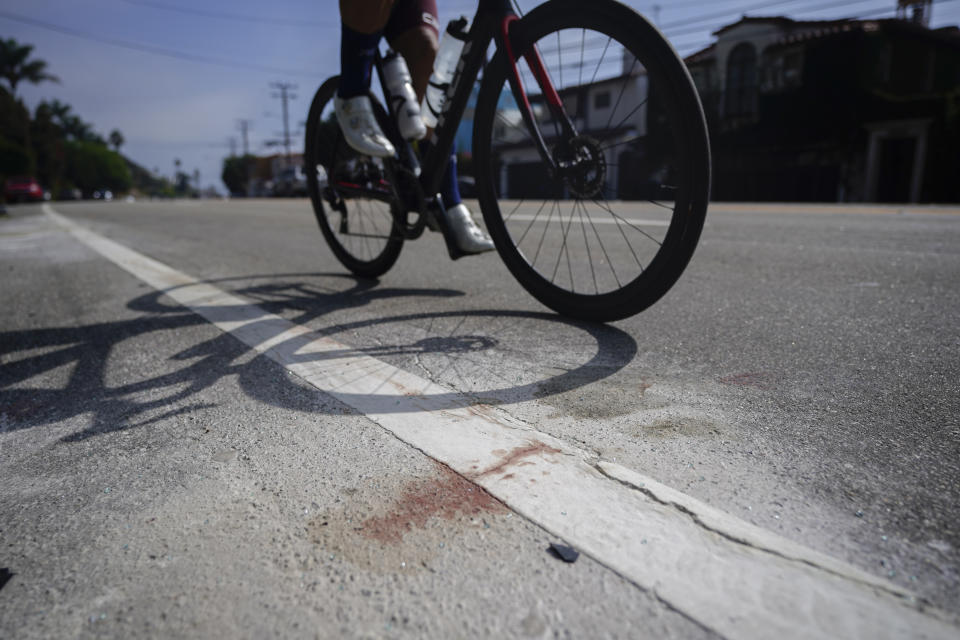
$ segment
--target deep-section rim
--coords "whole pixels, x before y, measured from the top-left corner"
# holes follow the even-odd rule
[[[582,294],[563,289],[546,280],[522,256],[507,230],[498,205],[496,184],[490,172],[492,157],[490,147],[497,104],[501,90],[507,82],[507,61],[501,50],[486,70],[478,101],[474,135],[478,193],[487,226],[505,263],[520,283],[536,298],[547,306],[564,315],[594,321],[613,321],[634,315],[656,302],[673,286],[690,260],[702,229],[709,197],[710,171],[709,144],[702,108],[691,79],[680,58],[655,27],[633,10],[612,0],[596,0],[585,7],[575,0],[552,0],[532,10],[517,25],[514,46],[521,51],[532,38],[535,42],[558,30],[588,28],[612,37],[640,57],[653,78],[669,90],[669,102],[677,104],[678,112],[671,115],[678,136],[684,136],[677,144],[688,149],[684,157],[685,191],[664,240],[664,246],[641,274],[628,284],[614,291],[600,294]]]

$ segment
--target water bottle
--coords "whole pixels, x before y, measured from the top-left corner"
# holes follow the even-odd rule
[[[397,119],[398,129],[405,140],[418,140],[424,138],[426,134],[426,127],[421,117],[421,113],[412,84],[412,79],[408,68],[403,57],[397,52],[389,51],[383,62],[383,71],[386,88]]]
[[[446,93],[452,80],[465,43],[461,35],[467,23],[465,17],[458,20],[450,22],[442,39],[434,62],[433,71],[428,84],[421,109],[422,116],[426,126],[432,128],[436,126],[446,98]]]

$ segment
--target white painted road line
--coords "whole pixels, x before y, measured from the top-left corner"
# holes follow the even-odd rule
[[[591,216],[585,220],[585,224],[604,225],[621,225],[646,226],[669,227],[671,220],[643,219],[638,219],[623,217],[616,218],[607,216]],[[533,222],[546,223],[551,220],[545,212],[541,215],[537,216],[529,214],[518,214],[510,216],[505,220],[508,222]]]
[[[321,390],[351,406],[400,439],[477,483],[517,512],[646,590],[699,624],[729,638],[957,638],[960,633],[938,613],[918,605],[910,594],[884,581],[735,518],[619,465],[590,459],[589,454],[520,423],[502,409],[474,404],[437,384],[360,353],[268,312],[250,303],[70,222],[45,205],[46,213],[92,249]],[[335,359],[316,357],[337,352]]]

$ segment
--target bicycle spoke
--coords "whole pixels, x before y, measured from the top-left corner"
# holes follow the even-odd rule
[[[544,303],[564,313],[586,317],[623,317],[618,309],[640,309],[651,302],[636,302],[633,296],[648,297],[658,283],[676,276],[681,267],[664,260],[667,269],[648,270],[665,253],[679,250],[675,225],[688,225],[678,217],[675,201],[690,197],[690,161],[703,148],[686,137],[686,103],[674,92],[651,91],[651,87],[673,86],[671,74],[681,67],[671,49],[648,42],[657,35],[648,26],[624,30],[626,22],[598,16],[584,2],[567,19],[542,14],[528,30],[520,51],[538,51],[546,67],[538,78],[530,64],[520,64],[520,84],[533,105],[533,123],[521,119],[503,92],[509,89],[509,67],[497,72],[504,103],[491,110],[493,92],[485,100],[490,144],[480,156],[488,164],[485,188],[494,188],[493,203],[499,203],[501,224],[492,228],[508,240],[497,244],[510,268],[524,286]],[[546,100],[546,79],[555,80],[563,114]],[[542,134],[552,164],[539,154],[534,131]],[[593,298],[607,312],[591,314]],[[574,132],[564,129],[565,119],[573,124]]]
[[[540,252],[542,248],[546,235],[548,229],[553,216],[553,212],[559,203],[555,201],[551,208],[550,212],[548,216],[547,221],[544,228],[544,232],[541,236],[533,261],[530,265],[535,266],[538,260]]]
[[[593,202],[609,213],[617,223],[618,230],[620,227],[619,222],[623,222],[627,226],[631,228],[635,231],[646,237],[659,246],[662,246],[662,243],[645,231],[634,225],[628,220],[617,214],[610,208],[609,204],[605,199],[603,204],[596,200],[593,200]]]
[[[602,251],[608,264],[609,265],[615,281],[616,281],[618,288],[622,288],[622,284],[618,276],[614,267],[614,263],[607,252],[599,233],[588,212],[585,204],[581,203],[581,207],[586,214]]]
[[[621,87],[619,96],[615,105],[611,112],[611,115],[606,127],[608,130],[613,120],[613,117],[617,110],[623,97],[625,91],[626,89],[627,83],[626,80]],[[626,73],[627,77],[631,77],[638,61],[635,57],[631,66],[630,70],[627,74]]]
[[[583,222],[582,204],[581,204],[579,198],[576,203],[582,211],[577,211],[580,218],[580,224],[584,239],[584,243],[587,253],[587,258],[591,273],[594,285],[595,293],[599,294],[599,285],[597,281],[596,272],[593,265],[592,255],[590,249],[589,242],[586,231],[586,227]]]
[[[525,126],[520,126],[523,121],[521,119],[520,123],[515,123],[511,122],[501,113],[497,111],[496,117],[509,127],[523,133],[527,140],[533,143],[534,141],[532,136]],[[499,140],[506,142],[506,140],[498,139]]]
[[[593,84],[596,80],[597,74],[598,74],[610,45],[612,38],[608,37],[607,41],[600,59],[597,64],[596,68],[589,84]]]
[[[644,136],[634,136],[623,141],[614,143],[609,145],[600,147],[601,150],[608,150],[618,146],[635,143],[644,139]]]
[[[564,229],[562,210],[559,214],[559,219],[561,227],[563,230],[563,240],[560,251],[558,254],[557,262],[554,268],[554,271],[551,277],[551,282],[555,282],[556,274],[559,269],[559,265],[562,259],[563,253],[567,245],[567,237],[569,228],[572,224],[573,217],[571,213],[570,223]],[[569,253],[568,256],[568,264],[569,262]]]
[[[564,85],[563,80],[562,70],[563,66],[562,61],[562,48],[560,45],[560,33],[558,30],[557,34],[558,50],[557,49],[558,61],[559,85],[556,86],[561,89]]]
[[[584,57],[585,41],[586,29],[581,29],[581,36],[580,59],[578,81],[578,85],[582,85],[582,74]]]
[[[574,278],[572,261],[570,255],[570,246],[565,244],[565,252],[567,257],[568,271],[570,279],[570,290],[575,293],[576,291]],[[571,210],[570,219],[570,224],[568,225],[568,229],[573,226],[574,217],[574,213],[576,209],[576,202],[575,200],[573,209]]]
[[[521,199],[510,213],[504,218],[504,222],[509,222],[510,220],[524,203],[526,201],[523,199]]]
[[[516,244],[519,246],[523,241],[535,222],[539,219],[539,216],[546,204],[546,201],[544,201],[538,210],[533,219],[527,227]]]
[[[646,105],[648,100],[644,100],[639,104],[624,118],[613,128],[613,132],[619,130],[621,126],[625,123],[644,106]]]
[[[670,211],[675,214],[676,208],[672,206],[652,200],[647,200],[647,202],[654,205]]]

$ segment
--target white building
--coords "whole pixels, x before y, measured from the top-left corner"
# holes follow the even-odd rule
[[[579,134],[591,137],[602,143],[608,168],[606,176],[606,192],[611,195],[620,193],[620,181],[617,169],[620,155],[624,152],[627,143],[646,136],[648,81],[646,73],[631,55],[629,64],[624,62],[621,75],[605,78],[586,84],[563,87],[559,92],[567,113]],[[494,132],[495,150],[500,156],[500,198],[512,198],[545,196],[568,197],[567,193],[557,193],[558,183],[547,179],[540,156],[523,127],[519,110],[507,108],[500,110]],[[551,148],[556,129],[542,95],[530,97],[532,107],[548,147]]]

